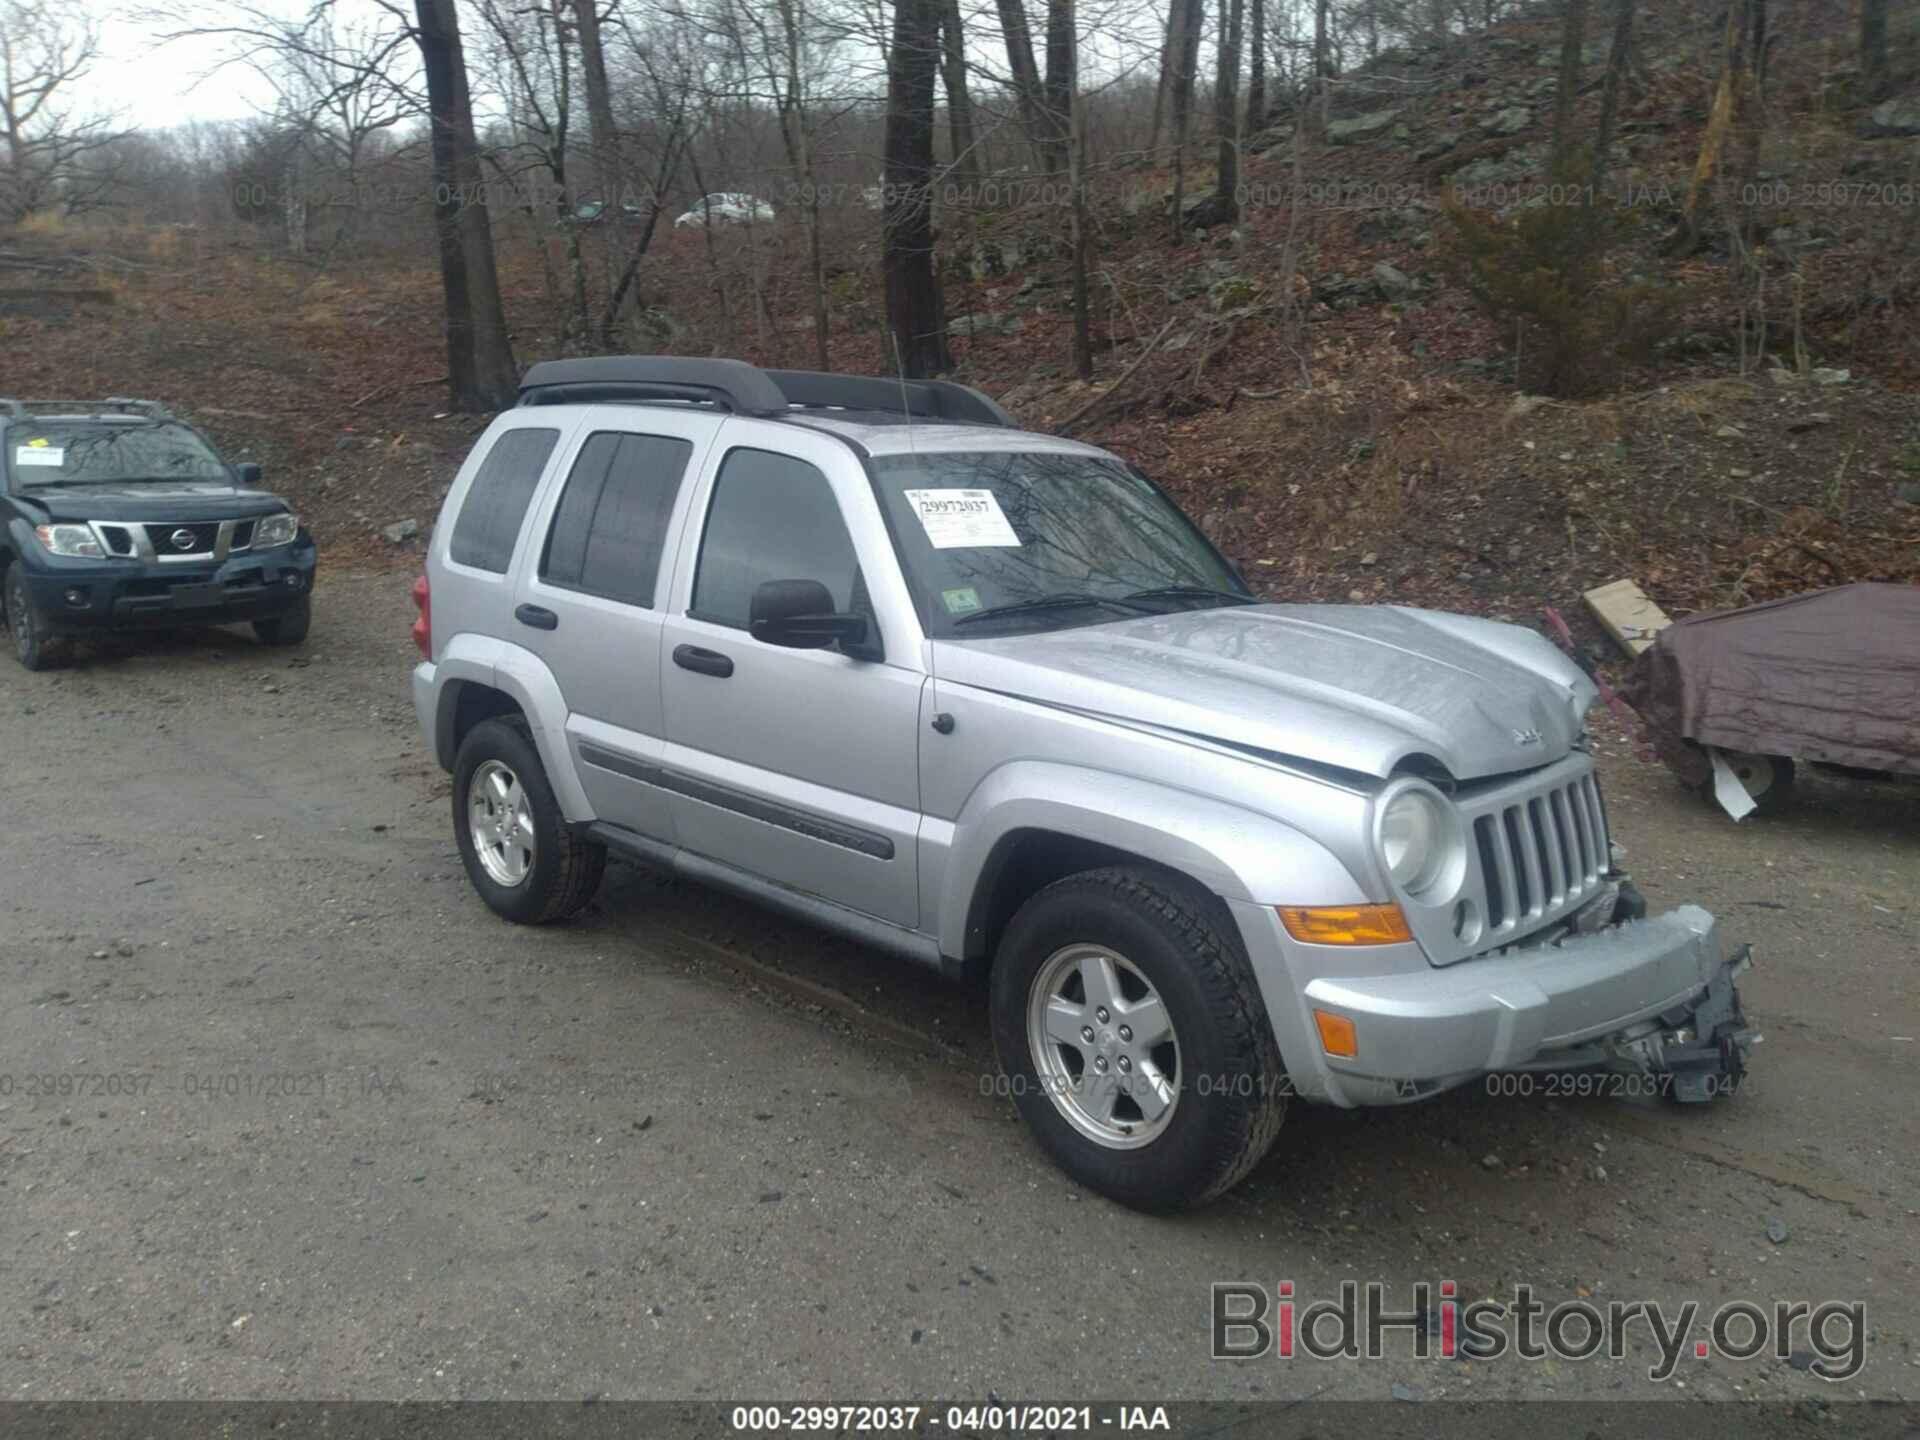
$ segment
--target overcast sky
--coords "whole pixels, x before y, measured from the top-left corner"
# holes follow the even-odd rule
[[[218,37],[191,37],[163,43],[161,37],[176,27],[142,18],[147,6],[103,3],[99,0],[82,0],[75,8],[94,17],[101,27],[102,56],[89,80],[100,108],[116,110],[122,123],[143,128],[160,128],[192,120],[236,120],[250,117],[271,103],[271,93],[258,76],[242,64],[218,68],[230,45]],[[289,15],[304,14],[308,6],[280,0],[256,0]],[[363,8],[359,0],[342,0],[341,9]],[[217,13],[216,5],[200,6],[207,14]]]

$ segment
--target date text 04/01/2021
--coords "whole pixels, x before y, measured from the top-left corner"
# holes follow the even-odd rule
[[[1171,1423],[1164,1406],[1128,1404],[1108,1408],[1080,1405],[987,1403],[949,1405],[941,1409],[919,1405],[879,1404],[814,1405],[736,1405],[729,1415],[732,1430],[749,1433],[860,1432],[917,1432],[928,1427],[980,1433],[1090,1433],[1097,1428],[1125,1431],[1170,1431]]]

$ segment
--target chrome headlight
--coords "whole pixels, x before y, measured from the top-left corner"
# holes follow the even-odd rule
[[[297,535],[299,523],[297,515],[291,512],[283,512],[267,516],[256,522],[251,547],[257,550],[290,543]]]
[[[57,523],[35,527],[34,533],[41,545],[53,555],[84,558],[105,558],[106,551],[88,524]]]
[[[1395,888],[1417,899],[1439,900],[1458,887],[1464,876],[1466,858],[1464,830],[1455,811],[1438,792],[1415,782],[1395,791],[1378,810],[1376,825],[1377,847]]]

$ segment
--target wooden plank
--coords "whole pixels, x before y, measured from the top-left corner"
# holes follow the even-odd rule
[[[1630,655],[1637,655],[1652,645],[1659,631],[1671,624],[1671,620],[1637,583],[1629,579],[1615,582],[1587,591],[1583,597],[1586,604],[1617,644]]]

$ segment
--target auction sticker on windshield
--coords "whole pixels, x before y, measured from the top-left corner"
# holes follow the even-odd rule
[[[46,447],[44,440],[16,447],[16,466],[28,466],[61,467],[64,463],[64,449]]]
[[[907,489],[901,492],[919,519],[932,546],[936,549],[993,547],[1018,547],[1022,544],[1001,510],[993,491],[985,489]]]

